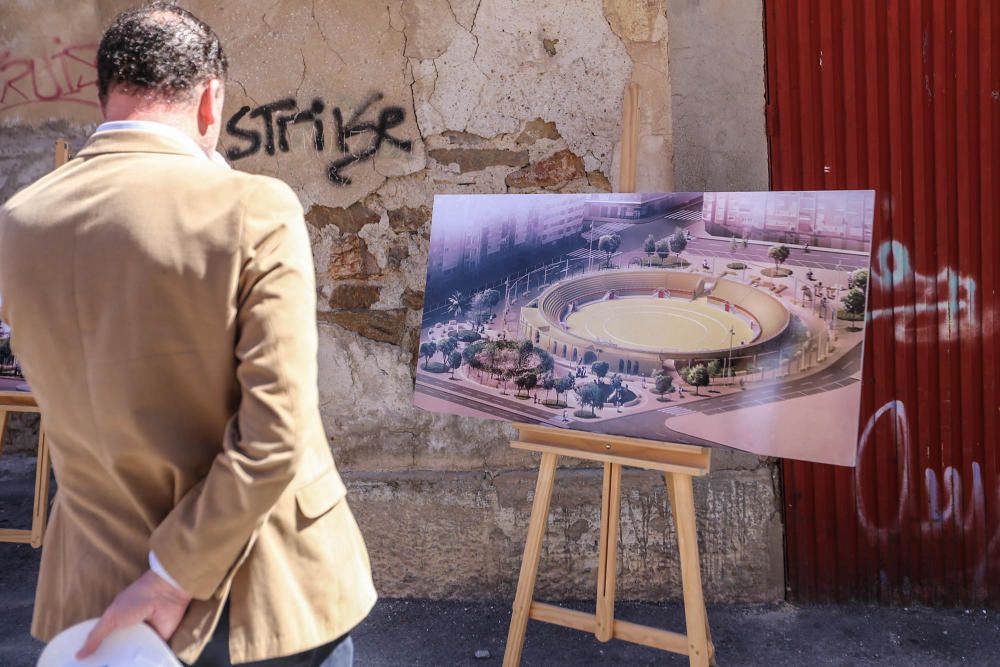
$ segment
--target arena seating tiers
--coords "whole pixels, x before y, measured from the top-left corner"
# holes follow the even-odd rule
[[[672,297],[691,297],[704,277],[686,272],[664,270],[626,271],[608,271],[576,278],[553,286],[540,296],[538,300],[540,310],[552,324],[562,324],[571,312],[591,302],[603,300],[611,290],[619,297],[656,295],[661,290],[668,290]],[[761,331],[756,343],[761,344],[775,337],[785,330],[790,320],[790,314],[776,298],[749,286],[720,277],[712,287],[711,301],[727,302],[760,325]]]

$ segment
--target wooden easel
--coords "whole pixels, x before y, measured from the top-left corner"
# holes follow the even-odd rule
[[[688,656],[691,667],[706,667],[715,663],[701,580],[692,478],[708,474],[710,467],[710,450],[704,447],[561,430],[537,425],[513,424],[518,430],[518,439],[511,442],[513,448],[542,453],[503,663],[504,667],[516,667],[520,664],[528,620],[532,619],[592,633],[602,642],[618,639]],[[617,566],[617,546],[620,517],[620,488],[623,465],[663,472],[677,531],[686,627],[686,635],[615,619],[614,612]],[[602,463],[603,479],[596,606],[594,615],[534,601],[534,590],[557,464],[560,455]],[[638,132],[638,86],[630,83],[626,91],[622,137],[620,192],[634,191]]]
[[[30,530],[0,529],[0,542],[28,543],[36,549],[42,546],[48,514],[49,485],[51,470],[51,464],[46,437],[42,422],[40,420],[36,467],[32,522]],[[0,391],[0,454],[2,454],[4,436],[8,425],[10,412],[30,412],[41,413],[32,393],[16,391]],[[70,158],[69,144],[64,139],[57,139],[55,143],[55,158],[54,163],[56,168],[66,163]]]
[[[39,548],[42,544],[48,513],[49,484],[51,465],[45,433],[40,422],[38,443],[32,521],[31,529],[0,529],[0,542],[29,543],[32,547]],[[8,424],[10,412],[40,412],[36,402],[31,393],[15,391],[0,391],[0,453],[2,453],[3,437]]]

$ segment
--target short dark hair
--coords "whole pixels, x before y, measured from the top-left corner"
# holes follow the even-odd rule
[[[219,38],[211,27],[188,11],[170,2],[157,1],[122,12],[114,20],[101,39],[97,59],[99,99],[103,105],[112,86],[123,85],[135,93],[152,93],[170,102],[181,100],[197,85],[211,78],[225,79],[228,69],[228,63]]]

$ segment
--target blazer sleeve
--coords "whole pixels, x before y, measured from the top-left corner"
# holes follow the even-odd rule
[[[317,350],[315,278],[311,250],[301,206],[291,189],[277,180],[262,177],[254,179],[252,191],[247,195],[242,223],[237,301],[237,330],[235,352],[241,396],[238,412],[227,426],[221,450],[214,459],[206,477],[188,491],[154,531],[150,539],[150,548],[183,590],[196,599],[208,599],[247,554],[261,525],[296,473],[308,411],[305,401],[315,397]]]

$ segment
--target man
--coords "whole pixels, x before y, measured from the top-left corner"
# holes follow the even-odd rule
[[[79,655],[90,655],[113,629],[145,621],[164,637],[184,662],[205,665],[268,661],[267,665],[344,665],[351,661],[350,632],[376,601],[367,554],[334,465],[318,411],[314,269],[302,210],[292,191],[278,180],[232,171],[213,158],[221,126],[226,59],[215,32],[187,11],[161,2],[119,15],[103,37],[98,52],[99,96],[106,121],[73,160],[13,197],[0,211],[0,290],[4,320],[12,326],[12,343],[40,405],[59,485],[42,555],[32,633],[43,641],[85,618],[102,617]]]

